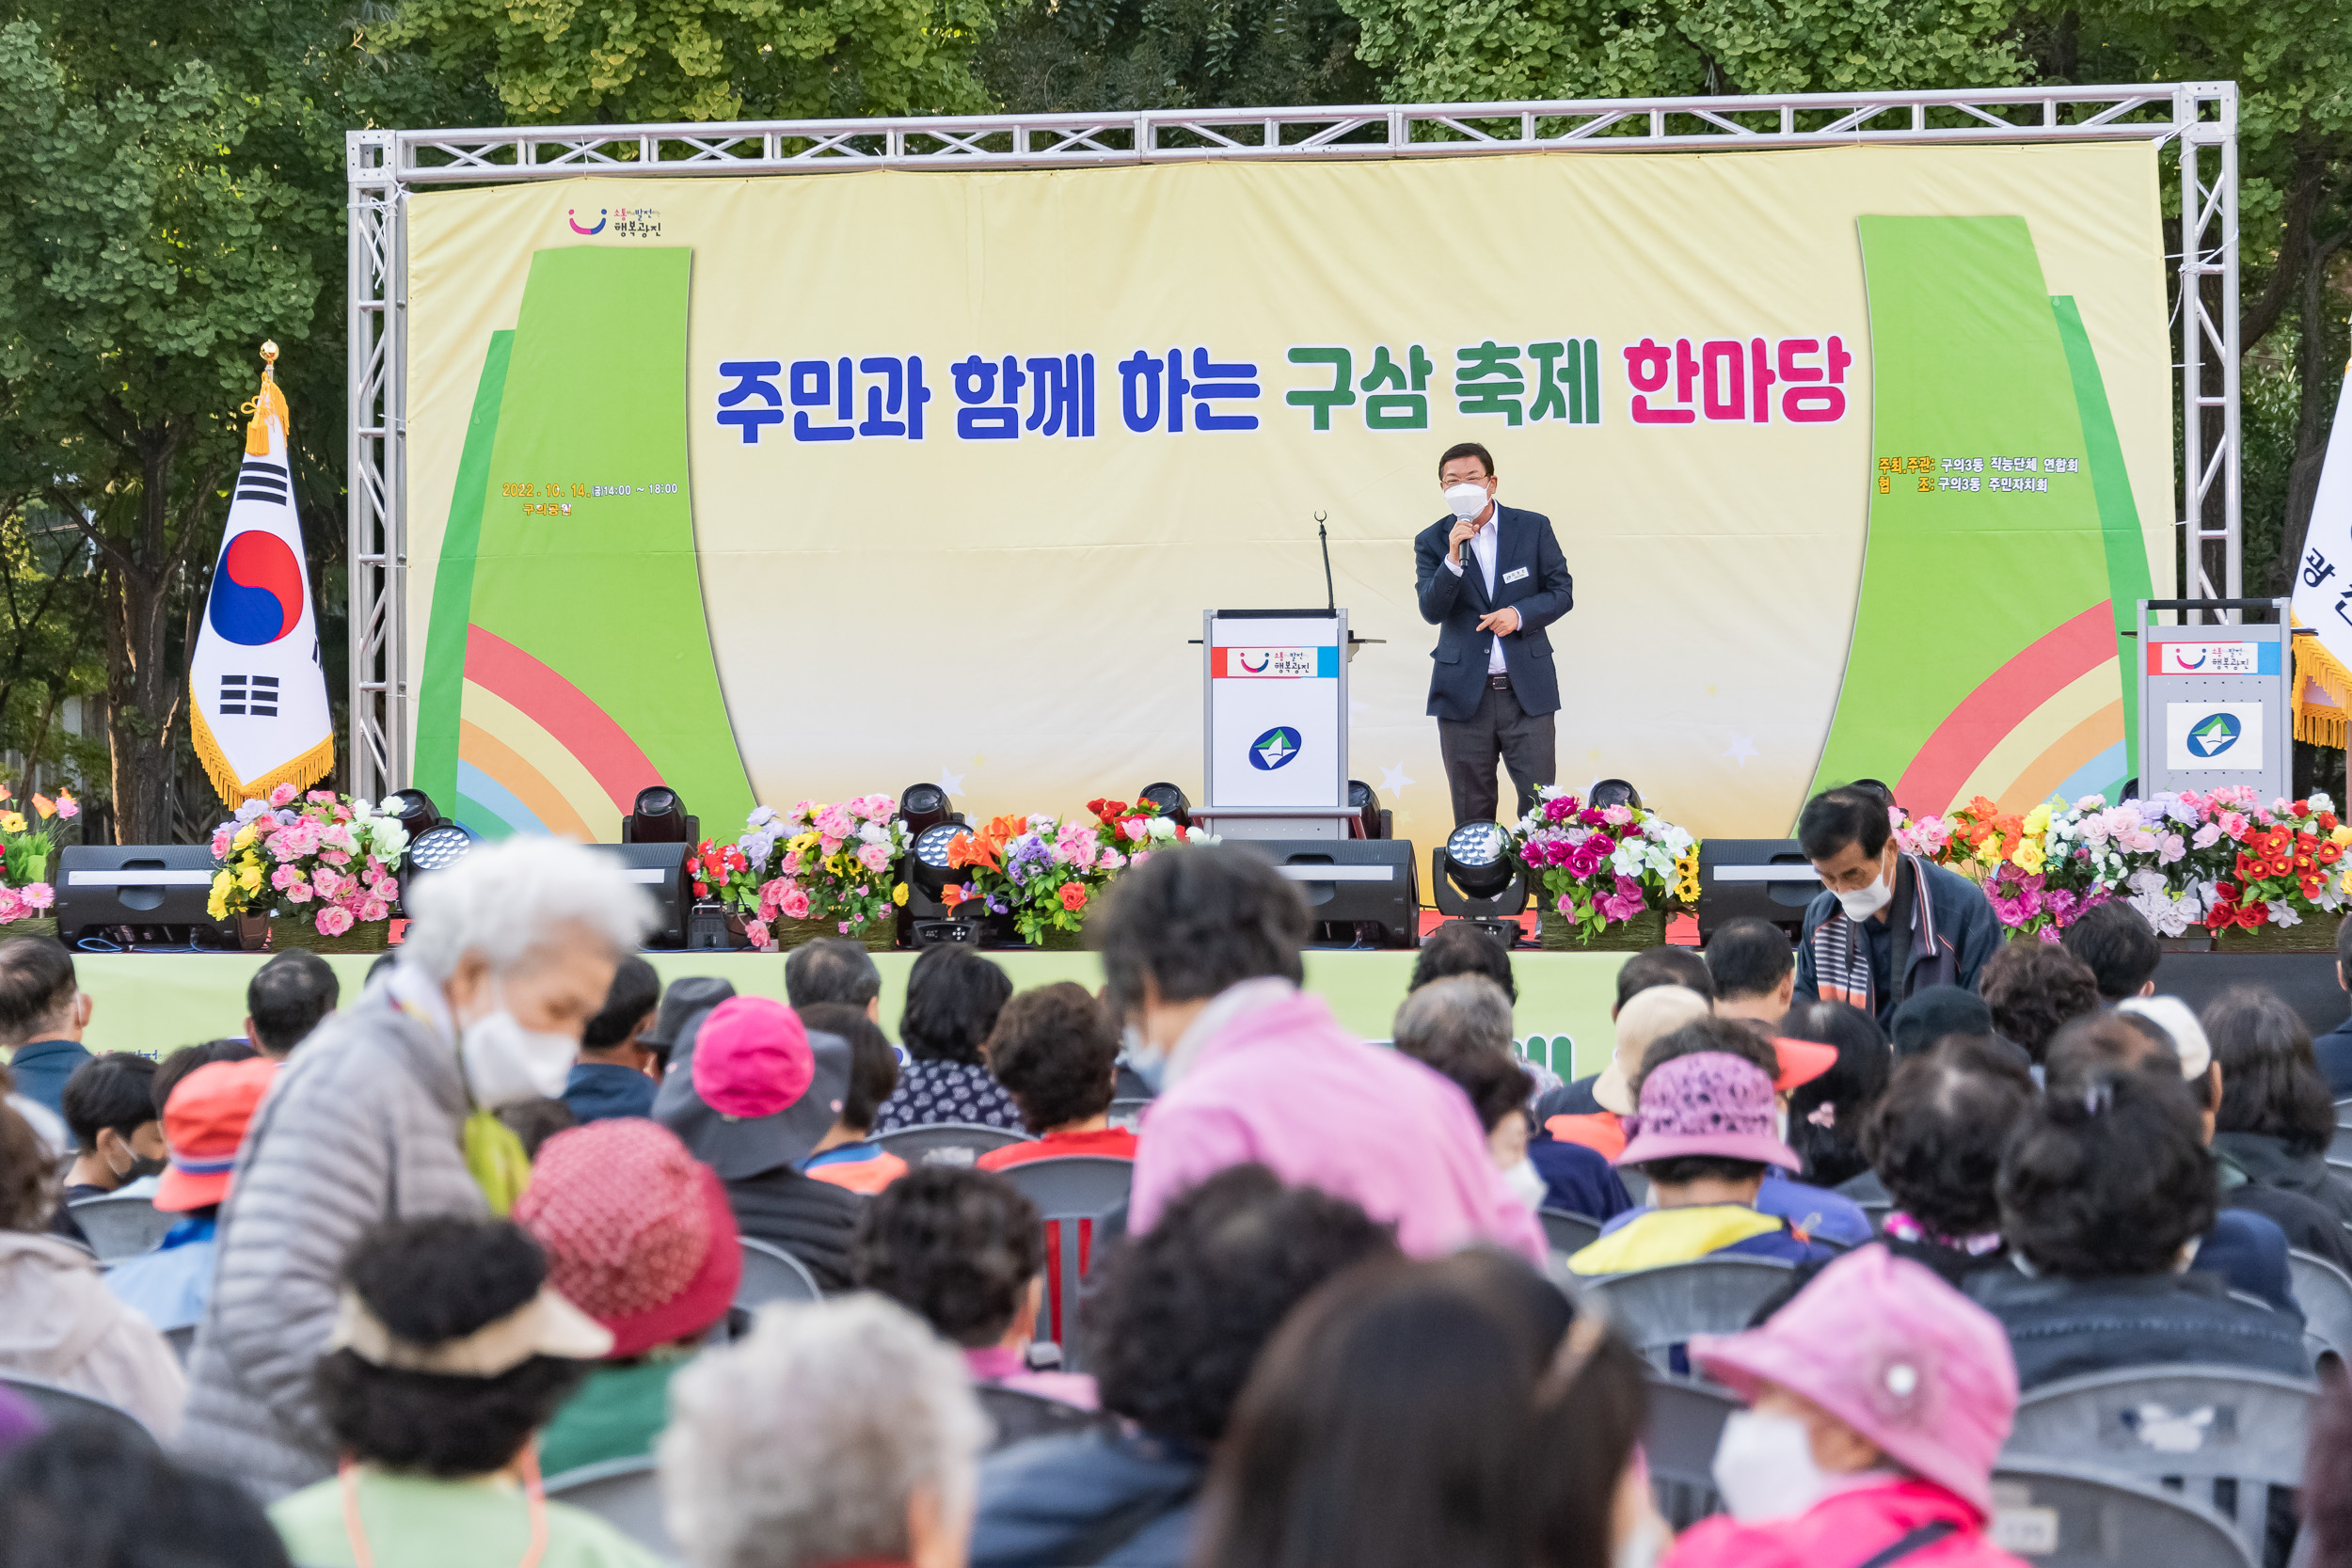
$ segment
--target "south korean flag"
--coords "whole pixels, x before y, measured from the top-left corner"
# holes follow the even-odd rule
[[[288,409],[271,370],[266,367],[251,412],[246,449],[190,668],[193,742],[219,795],[232,806],[285,784],[304,788],[331,772],[334,759],[332,719],[320,655],[289,459]],[[274,363],[276,346],[263,344],[263,358]]]

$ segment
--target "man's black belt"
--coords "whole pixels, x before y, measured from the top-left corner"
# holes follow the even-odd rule
[[[1487,678],[1489,689],[1507,690],[1511,689],[1510,677],[1504,673],[1490,673]]]

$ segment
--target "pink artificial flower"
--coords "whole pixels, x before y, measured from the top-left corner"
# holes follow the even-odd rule
[[[397,879],[387,875],[375,884],[374,890],[375,895],[388,903],[395,903],[398,899],[400,892],[400,884]]]
[[[312,896],[312,889],[309,884],[295,880],[282,890],[285,897],[292,903],[300,904],[310,901]]]
[[[230,849],[235,831],[231,826],[225,824],[214,831],[211,841],[211,851],[216,862],[225,860]]]
[[[1105,870],[1117,870],[1128,863],[1128,859],[1116,849],[1102,847],[1097,850],[1096,868]]]
[[[46,910],[53,906],[55,894],[52,884],[45,882],[34,882],[19,891],[19,898],[25,907],[34,910]]]
[[[818,813],[815,825],[819,833],[825,838],[837,841],[854,836],[856,825],[850,812],[837,805],[826,807]],[[825,850],[828,855],[835,851],[830,847]]]
[[[10,923],[24,916],[27,911],[26,906],[21,903],[17,893],[0,885],[0,925]]]
[[[270,877],[270,885],[278,891],[283,892],[301,879],[301,873],[297,867],[281,864],[273,870]]]
[[[801,851],[794,849],[787,851],[780,870],[787,876],[797,876],[803,869],[803,857]]]
[[[331,791],[320,790],[310,790],[305,797],[306,800],[312,803],[328,804],[335,804],[336,798]]]
[[[745,922],[745,935],[755,948],[764,950],[773,945],[773,937],[767,921],[755,919]]]
[[[268,804],[274,808],[282,808],[294,800],[298,793],[292,784],[279,784],[268,796]]]
[[[820,834],[818,851],[820,858],[830,858],[839,852],[845,837]]]
[[[333,899],[340,895],[347,884],[347,879],[329,866],[321,866],[314,871],[311,880],[314,893],[322,899]]]
[[[2223,811],[2218,819],[2221,830],[2233,841],[2244,842],[2249,827],[2249,819],[2242,814],[2234,811]]]
[[[80,808],[77,801],[70,795],[61,791],[56,799],[56,809],[58,816],[63,819],[71,820],[80,816]]]
[[[1558,913],[1573,918],[1574,914],[1573,901],[1569,895],[1564,893],[1557,898],[1555,907]]]
[[[350,911],[338,905],[320,910],[315,919],[315,926],[320,934],[326,936],[340,936],[349,931],[355,921]]]
[[[2222,829],[2217,823],[2208,822],[2197,829],[2190,842],[2192,847],[2201,850],[2210,847],[2222,837]]]
[[[1615,827],[1621,827],[1632,822],[1634,815],[1631,808],[1623,804],[1616,804],[1603,809],[1602,816],[1609,825]]]
[[[797,921],[808,918],[810,911],[810,897],[804,890],[794,887],[784,895],[779,904],[781,911],[785,917]]]
[[[2169,865],[2184,858],[2186,852],[2186,844],[2183,836],[2176,832],[2167,832],[2157,836],[2156,850],[2160,865]]]
[[[2136,827],[2125,830],[2117,836],[2117,844],[2126,851],[2143,853],[2153,851],[2158,847],[2158,838],[2154,832],[2143,827]]]
[[[891,858],[886,844],[862,843],[856,854],[857,859],[868,871],[879,874],[886,870],[890,863]]]
[[[358,908],[358,919],[372,923],[384,921],[389,918],[390,906],[381,897],[370,897],[362,901]]]
[[[847,936],[853,929],[851,921],[843,920],[836,923],[838,932],[842,935]]]

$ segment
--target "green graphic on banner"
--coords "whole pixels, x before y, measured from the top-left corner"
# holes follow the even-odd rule
[[[1861,588],[1845,673],[1814,786],[1867,776],[1887,780],[1912,813],[1940,812],[1979,793],[2022,810],[2052,794],[2111,788],[2128,771],[2107,532],[2077,410],[2077,382],[2026,221],[2021,217],[1864,217],[1858,219],[1868,297],[1874,374],[1872,496]]]
[[[2137,643],[2134,623],[2138,599],[2156,597],[2137,507],[2133,499],[2123,453],[2094,351],[2074,297],[2059,295],[2051,298],[2071,369],[2104,535],[2125,720],[2125,747],[2118,782],[2136,769],[2138,746],[2137,684],[2131,674]],[[2106,788],[2110,800],[2118,795],[2114,788]]]
[[[453,778],[460,816],[485,836],[541,831],[609,843],[640,789],[661,783],[677,791],[690,810],[720,829],[740,820],[753,803],[710,652],[694,538],[685,422],[686,349],[691,254],[683,248],[602,249],[569,247],[535,253],[499,387],[486,364],[460,484],[473,482],[473,436],[487,439],[488,457],[478,485],[478,536],[469,551],[454,507],[420,698],[419,778]],[[441,610],[446,602],[470,605],[462,626]],[[454,720],[449,701],[453,665],[462,671]],[[496,397],[495,425],[485,425],[482,400]]]
[[[514,335],[512,329],[492,332],[468,427],[436,577],[419,699],[414,784],[464,821],[492,815],[462,800],[458,785],[459,746],[467,632],[491,453]]]

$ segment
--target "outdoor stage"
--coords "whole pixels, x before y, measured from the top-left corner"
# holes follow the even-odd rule
[[[74,958],[82,988],[96,1000],[86,1042],[92,1051],[129,1050],[154,1054],[242,1030],[245,987],[264,956],[231,953],[83,954]],[[1600,1069],[1609,1054],[1615,973],[1628,955],[1529,952],[1515,952],[1516,1029],[1530,1055],[1568,1078]],[[2258,985],[2275,990],[2296,1007],[2314,1035],[2333,1027],[2346,1017],[2331,955],[2170,953],[2157,974],[2158,987],[2198,1006],[2233,986]],[[1307,986],[1328,1001],[1342,1023],[1370,1038],[1386,1038],[1417,955],[1409,951],[1309,950],[1305,956]],[[784,997],[784,958],[779,953],[647,953],[666,981],[691,975],[723,974],[742,993]],[[1096,989],[1102,982],[1099,962],[1090,953],[989,952],[1020,989],[1069,978]],[[882,1022],[895,1038],[913,952],[875,954],[883,980]],[[355,999],[373,955],[329,957],[343,979],[345,1005]]]

